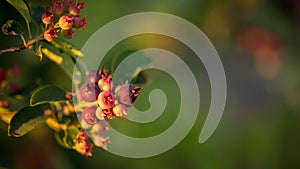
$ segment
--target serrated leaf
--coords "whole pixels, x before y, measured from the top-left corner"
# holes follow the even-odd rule
[[[24,135],[33,129],[37,126],[45,121],[44,108],[45,105],[38,105],[40,106],[30,107],[25,107],[18,111],[15,115],[11,120],[9,125],[8,130],[10,136],[20,137]]]
[[[68,101],[68,100],[66,97],[66,91],[56,86],[52,85],[48,85],[36,90],[32,95],[30,101],[30,106],[33,106],[45,103],[53,102],[57,102]]]
[[[2,31],[4,35],[18,35],[23,34],[22,29],[22,27],[20,23],[14,20],[9,20],[4,24],[2,26]]]
[[[28,6],[24,0],[7,0],[8,4],[9,3],[16,8],[18,12],[22,15],[27,23],[30,23],[31,21],[31,17],[30,12]]]

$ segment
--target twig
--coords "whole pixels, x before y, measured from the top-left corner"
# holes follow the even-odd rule
[[[8,48],[6,49],[0,50],[0,55],[4,53],[20,52],[20,51],[25,49],[27,48],[31,48],[33,44],[34,44],[39,41],[44,39],[43,34],[40,35],[33,39],[28,40],[28,42],[24,44],[24,43],[23,41],[23,45],[15,47]]]

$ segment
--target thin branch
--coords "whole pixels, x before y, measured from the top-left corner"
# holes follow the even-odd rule
[[[28,42],[20,46],[8,48],[6,49],[0,50],[0,55],[4,53],[20,52],[20,51],[30,47],[37,42],[44,39],[43,34],[40,35],[33,39],[28,40]]]

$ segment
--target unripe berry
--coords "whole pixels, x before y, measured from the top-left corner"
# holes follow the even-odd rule
[[[61,16],[59,19],[59,26],[60,26],[62,30],[68,30],[72,28],[73,24],[73,18],[72,16],[64,15],[65,16]]]
[[[126,106],[122,104],[119,104],[113,108],[113,111],[116,116],[121,117],[125,117],[129,114],[128,113],[126,109]]]
[[[103,91],[99,94],[98,99],[98,105],[103,109],[109,109],[113,107],[114,107],[114,102],[115,100],[112,92],[107,91]]]
[[[83,100],[88,102],[92,102],[96,101],[100,92],[100,90],[97,85],[96,85],[93,83],[87,83],[83,85],[80,88],[80,95]]]
[[[97,123],[97,118],[95,114],[96,113],[96,109],[93,107],[89,107],[85,108],[82,112],[82,119],[88,124],[92,125]]]
[[[123,104],[128,105],[126,106],[131,106],[134,101],[135,101],[137,96],[140,94],[139,91],[142,88],[138,87],[133,86],[135,85],[129,84],[122,84],[124,85],[119,85],[115,90],[116,96],[119,101]]]
[[[69,4],[69,10],[70,14],[75,15],[75,16],[80,14],[81,9],[85,8],[84,7],[84,3],[79,3],[77,4]]]
[[[111,81],[112,77],[110,74],[108,77],[104,77],[99,80],[98,82],[98,86],[101,90],[106,91],[111,91],[111,90],[113,87],[113,82]]]
[[[54,17],[53,14],[47,11],[46,11],[42,14],[41,19],[42,17],[42,22],[45,24],[49,24],[53,22]]]
[[[50,42],[51,41],[57,38],[57,32],[59,31],[55,30],[54,31],[54,27],[51,27],[51,28],[45,31],[44,33],[44,37],[46,40]]]

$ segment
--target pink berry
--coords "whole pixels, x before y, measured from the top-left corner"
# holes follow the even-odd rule
[[[113,107],[114,107],[114,102],[115,100],[112,92],[107,91],[103,91],[99,94],[98,98],[98,102],[99,106],[103,109],[109,109]]]
[[[57,33],[58,31],[54,29],[54,26],[53,26],[44,32],[44,37],[46,40],[50,42],[51,41],[57,38]]]
[[[134,101],[135,101],[137,96],[139,96],[140,92],[139,94],[140,87],[135,87],[134,85],[130,84],[122,84],[124,85],[119,85],[115,90],[116,96],[119,101],[123,104],[128,105],[126,106],[131,106]]]
[[[49,24],[53,22],[54,17],[52,13],[47,11],[46,11],[42,14],[41,19],[42,17],[42,22],[45,24]]]
[[[97,123],[97,118],[95,114],[96,110],[94,107],[89,107],[85,108],[82,112],[82,118],[87,124],[92,125]]]
[[[87,83],[83,85],[80,88],[80,95],[83,100],[88,102],[92,102],[96,101],[100,92],[100,90],[97,85],[96,85],[93,83]]]
[[[73,18],[72,16],[64,15],[65,16],[61,16],[59,19],[59,26],[60,26],[62,30],[68,30],[72,28],[73,24]]]

